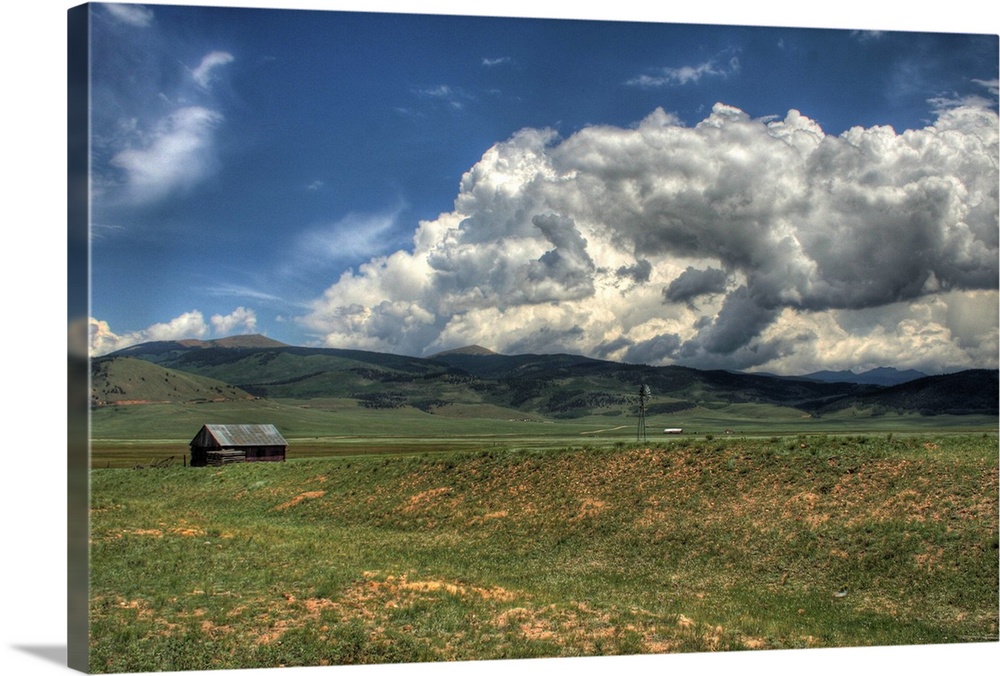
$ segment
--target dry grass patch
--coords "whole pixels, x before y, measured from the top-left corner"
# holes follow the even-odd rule
[[[406,575],[389,575],[380,580],[378,573],[366,571],[363,575],[365,580],[355,587],[355,592],[348,594],[362,601],[377,599],[395,607],[414,601],[414,595],[431,595],[441,592],[454,596],[475,596],[485,600],[508,602],[516,598],[514,593],[501,587],[486,588],[455,582],[449,582],[441,580],[412,580]]]
[[[552,604],[539,608],[533,608],[521,606],[507,609],[496,615],[492,622],[497,627],[503,629],[515,629],[524,639],[551,643],[562,648],[570,648],[569,653],[594,654],[600,644],[613,642],[623,630],[612,622],[612,618],[608,613],[592,609],[585,603],[575,603],[566,608]]]
[[[299,494],[290,500],[275,507],[275,511],[282,511],[288,509],[297,505],[304,501],[323,497],[327,491],[319,490],[317,491],[304,492]]]
[[[410,497],[408,501],[402,508],[403,513],[411,513],[415,511],[428,508],[436,502],[438,498],[451,493],[453,489],[450,487],[439,487],[418,493]]]
[[[583,499],[578,512],[570,521],[578,521],[595,516],[607,508],[607,503],[601,500],[587,499]]]
[[[338,610],[341,606],[330,599],[320,598],[310,598],[299,601],[292,593],[283,593],[284,603],[276,601],[270,603],[266,612],[257,615],[257,620],[253,625],[265,628],[255,635],[254,644],[259,646],[273,643],[281,639],[289,630],[310,625],[319,627],[322,613],[327,610]]]

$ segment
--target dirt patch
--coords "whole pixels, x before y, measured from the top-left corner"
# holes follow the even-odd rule
[[[589,499],[583,499],[578,512],[575,516],[570,519],[572,521],[578,521],[595,516],[606,509],[607,503],[601,500]]]
[[[914,555],[914,563],[920,568],[930,572],[941,569],[943,566],[945,552],[943,548],[928,545],[922,553]]]
[[[268,645],[273,642],[279,640],[293,625],[289,620],[281,619],[273,622],[267,631],[260,634],[255,641],[255,645]],[[260,619],[265,622],[269,620],[269,616],[263,615]]]
[[[114,400],[107,402],[107,405],[118,406],[124,406],[141,405],[159,403],[170,403],[166,400],[140,400]]]
[[[548,619],[541,617],[540,612],[518,607],[504,611],[497,616],[495,623],[498,627],[504,628],[515,627],[525,638],[542,641],[553,641],[559,638],[556,627]]]
[[[435,594],[441,592],[455,596],[478,596],[485,600],[513,601],[515,594],[501,587],[486,588],[477,586],[439,580],[410,580],[406,575],[394,576],[390,575],[383,580],[377,580],[374,573],[366,572],[364,588],[368,597],[374,595],[387,597],[387,601],[401,603],[412,601],[413,593],[420,594]]]
[[[136,535],[141,536],[158,537],[163,537],[163,531],[159,529],[133,529],[129,530],[123,531],[124,534]]]
[[[170,529],[169,533],[186,537],[198,537],[206,535],[206,532],[202,529],[190,527],[177,527]]]
[[[139,600],[133,600],[131,601],[123,599],[118,604],[119,608],[132,610],[136,611],[137,619],[148,619],[152,617],[152,611],[146,602]]]
[[[502,519],[507,517],[509,514],[509,510],[501,510],[493,512],[480,516],[474,516],[469,519],[466,525],[469,526],[473,526],[483,524],[489,521]]]
[[[449,487],[441,487],[424,491],[411,496],[403,509],[404,513],[409,513],[424,508],[432,503],[439,497],[451,493],[452,489]]]
[[[203,620],[200,626],[202,633],[212,638],[228,634],[232,632],[232,628],[227,625],[220,625],[216,624],[210,620]]]
[[[272,610],[258,616],[258,626],[263,628],[254,641],[255,645],[266,645],[278,640],[289,630],[298,627],[311,623],[316,624],[320,621],[322,611],[340,608],[340,604],[326,598],[310,598],[299,601],[292,593],[285,593],[281,595],[285,603],[272,604]]]
[[[491,601],[509,601],[515,598],[514,593],[500,587],[483,587],[442,580],[425,580],[411,579],[405,575],[382,577],[378,572],[364,571],[363,579],[348,587],[338,599],[314,597],[300,599],[291,593],[283,593],[280,599],[269,602],[267,612],[258,615],[256,625],[261,628],[254,641],[256,645],[266,645],[279,640],[288,630],[312,624],[323,631],[319,626],[325,612],[333,612],[343,621],[360,618],[377,634],[396,609],[409,606],[419,601],[432,601],[445,595],[460,597],[469,596]]]
[[[526,639],[549,642],[562,647],[568,647],[586,654],[593,654],[599,645],[605,646],[621,637],[622,630],[607,612],[593,609],[585,603],[573,603],[568,608],[551,605],[538,608],[526,607],[516,607],[505,610],[495,617],[491,624],[499,628],[516,631]],[[655,635],[655,631],[650,628],[644,629],[628,624],[624,629],[639,636],[644,650],[650,652],[662,652],[669,649],[669,644]]]
[[[118,538],[128,535],[161,538],[168,534],[184,537],[201,537],[206,535],[206,530],[186,524],[182,521],[182,525],[168,528],[140,529],[125,529],[117,533]]]
[[[306,500],[315,499],[325,495],[326,491],[320,490],[301,493],[290,500],[273,508],[277,511],[282,511],[297,505]]]

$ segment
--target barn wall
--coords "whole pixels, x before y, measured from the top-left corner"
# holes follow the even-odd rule
[[[197,447],[191,446],[191,456],[190,467],[204,467],[207,463],[207,450],[203,447]]]
[[[246,452],[241,449],[224,449],[222,450],[209,451],[207,454],[207,465],[214,466],[221,466],[226,464],[246,462]]]
[[[215,466],[235,462],[285,462],[286,447],[282,446],[236,447],[230,447],[222,448],[216,445],[209,447],[199,447],[192,445],[190,467],[203,467],[211,465]]]
[[[192,448],[197,447],[204,449],[207,448],[218,448],[219,445],[209,431],[203,427],[199,432],[197,436],[192,440],[191,444]]]
[[[247,461],[284,461],[286,450],[285,446],[259,446],[247,448]]]

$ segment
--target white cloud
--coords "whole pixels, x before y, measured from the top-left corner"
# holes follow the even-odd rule
[[[782,371],[837,362],[845,354],[828,335],[853,346],[864,358],[897,364],[909,360],[924,366],[996,364],[997,328],[972,319],[995,314],[998,275],[997,114],[980,106],[943,109],[934,127],[897,133],[888,127],[854,128],[835,138],[796,110],[779,119],[754,120],[738,109],[720,104],[699,124],[689,129],[659,110],[634,128],[590,127],[560,141],[552,131],[527,129],[489,149],[462,179],[454,211],[418,225],[411,249],[379,257],[340,277],[299,321],[328,344],[421,354],[475,342],[500,351],[558,349],[619,359]],[[849,323],[885,313],[885,322],[854,332]]]
[[[212,173],[216,167],[214,143],[214,131],[223,119],[221,114],[203,107],[193,106],[179,109],[157,123],[152,131],[142,137],[141,141],[117,153],[110,161],[112,165],[124,171],[126,189],[131,199],[141,203],[158,200],[176,190],[190,188]]]
[[[976,79],[971,80],[975,83],[987,89],[987,90],[991,96],[996,97],[1000,94],[1000,80],[994,78],[993,80],[987,81]]]
[[[152,24],[154,17],[153,11],[142,5],[120,4],[104,4],[101,6],[117,20],[132,26],[142,28],[147,27]]]
[[[183,314],[167,322],[154,324],[141,332],[145,340],[161,341],[166,340],[176,340],[186,338],[200,338],[206,335],[208,329],[201,312],[195,310]]]
[[[128,342],[122,337],[112,332],[108,323],[91,317],[89,320],[88,340],[89,344],[89,351],[91,356],[98,356],[109,353],[133,343]]]
[[[228,315],[215,314],[211,318],[211,324],[216,335],[224,336],[232,334],[238,331],[243,332],[251,333],[255,332],[257,319],[256,314],[253,310],[240,306]]]
[[[786,308],[779,319],[763,333],[761,342],[795,347],[781,362],[778,372],[792,374],[816,370],[816,365],[834,370],[858,369],[864,370],[889,364],[901,368],[912,368],[926,372],[947,371],[988,366],[995,368],[998,351],[998,292],[994,291],[959,291],[932,295],[913,301],[860,310],[840,310],[822,313],[802,313]]]
[[[737,56],[732,56],[721,62],[717,59],[710,60],[696,65],[687,65],[676,67],[665,67],[658,69],[652,74],[643,74],[630,79],[625,84],[647,88],[654,88],[678,86],[699,82],[703,77],[726,77],[738,73],[740,69],[740,62]]]
[[[221,66],[231,62],[235,59],[230,53],[218,51],[213,51],[205,56],[197,67],[192,71],[192,75],[195,81],[203,88],[208,88],[212,80],[212,71]]]
[[[220,51],[209,52],[187,78],[173,78],[171,70],[183,68],[153,35],[149,40],[150,48],[142,53],[142,60],[134,65],[134,72],[112,73],[120,64],[103,64],[102,69],[110,71],[98,79],[93,95],[106,103],[94,106],[95,113],[93,138],[94,166],[92,189],[98,214],[102,207],[120,204],[149,204],[177,194],[195,186],[216,172],[220,165],[216,143],[218,131],[225,119],[210,86],[218,77],[218,68],[233,61],[233,55]],[[175,84],[164,89],[159,86],[167,81]]]
[[[233,284],[220,284],[204,289],[205,292],[214,296],[225,296],[247,298],[274,304],[287,305],[287,301],[281,297],[249,286]]]
[[[228,315],[212,315],[211,326],[206,322],[202,313],[197,310],[186,312],[168,321],[154,324],[143,329],[120,334],[115,333],[107,322],[93,317],[89,318],[89,350],[91,356],[100,356],[137,344],[154,341],[173,341],[189,339],[206,339],[213,334],[220,336],[228,335],[237,330],[244,330],[252,332],[256,329],[256,315],[253,310],[240,306]]]
[[[107,322],[93,318],[89,319],[90,350],[91,356],[98,356],[140,343],[152,341],[165,341],[202,338],[209,330],[200,311],[194,310],[183,314],[167,322],[154,324],[144,329],[123,334],[114,333]]]
[[[316,265],[328,266],[331,261],[342,261],[380,253],[398,244],[394,232],[405,204],[399,203],[383,211],[374,213],[350,213],[336,222],[320,225],[309,229],[297,239],[291,259],[286,271],[291,273],[309,271]]]
[[[116,234],[122,232],[127,229],[121,225],[105,223],[97,223],[95,222],[90,224],[90,236],[92,241],[99,240],[111,237]]]
[[[474,98],[462,89],[443,84],[430,87],[420,88],[415,89],[414,92],[419,96],[436,100],[443,102],[450,107],[456,110],[460,110],[464,108],[467,102]]]
[[[879,30],[854,30],[851,34],[854,38],[861,42],[879,41],[885,36],[885,31]]]

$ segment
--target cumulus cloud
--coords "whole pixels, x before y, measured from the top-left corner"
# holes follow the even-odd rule
[[[710,354],[728,355],[745,346],[773,322],[779,310],[774,306],[763,306],[754,299],[747,286],[740,286],[726,298],[714,321],[705,324],[696,337],[685,344],[686,355],[697,356],[701,351]]]
[[[728,275],[724,270],[709,268],[702,270],[689,266],[685,271],[671,282],[663,291],[665,302],[679,302],[690,303],[696,298],[703,295],[721,293],[726,290]]]
[[[524,278],[519,280],[519,285],[525,292],[526,301],[532,302],[566,300],[588,297],[593,294],[593,276],[595,268],[593,261],[587,252],[587,243],[576,228],[572,219],[554,214],[534,215],[532,222],[542,233],[546,240],[554,246],[524,268]]]
[[[230,335],[238,330],[241,332],[255,332],[257,319],[254,310],[240,306],[228,315],[215,314],[211,318],[211,322],[213,329],[217,335]]]
[[[93,357],[125,348],[132,345],[152,341],[165,341],[203,338],[208,332],[208,327],[201,312],[194,310],[183,314],[167,322],[154,324],[144,329],[123,334],[115,334],[107,322],[90,317],[90,350]]]
[[[226,316],[217,314],[211,317],[211,326],[206,322],[203,314],[197,310],[186,312],[169,321],[155,324],[143,329],[120,334],[113,332],[108,322],[93,317],[89,318],[89,347],[91,356],[99,356],[141,343],[153,341],[172,341],[188,339],[206,339],[214,333],[217,336],[229,335],[238,330],[254,331],[256,327],[256,313],[251,309],[239,307]]]
[[[648,260],[640,259],[634,265],[620,266],[616,272],[617,276],[621,278],[627,278],[639,283],[648,282],[652,271],[652,265]]]
[[[990,107],[966,103],[941,109],[933,126],[898,133],[889,127],[853,128],[838,136],[827,135],[816,122],[794,110],[779,118],[752,119],[741,110],[720,103],[695,127],[686,127],[660,109],[632,128],[590,126],[562,140],[551,130],[525,129],[491,148],[463,177],[453,210],[418,225],[411,248],[379,257],[341,276],[299,321],[328,344],[419,354],[479,342],[500,351],[558,349],[611,358],[717,367],[791,370],[808,358],[833,366],[834,359],[819,352],[832,344],[826,336],[861,336],[846,327],[850,321],[893,307],[893,319],[870,329],[868,353],[895,364],[911,347],[924,368],[996,363],[996,354],[980,348],[996,342],[997,327],[971,326],[970,318],[996,304],[998,273],[998,116]],[[933,307],[934,338],[916,329]]]
[[[628,363],[656,364],[676,357],[682,345],[682,341],[679,335],[671,333],[653,336],[634,345],[629,344],[624,354],[623,360]],[[616,350],[610,350],[607,354],[614,354]]]

